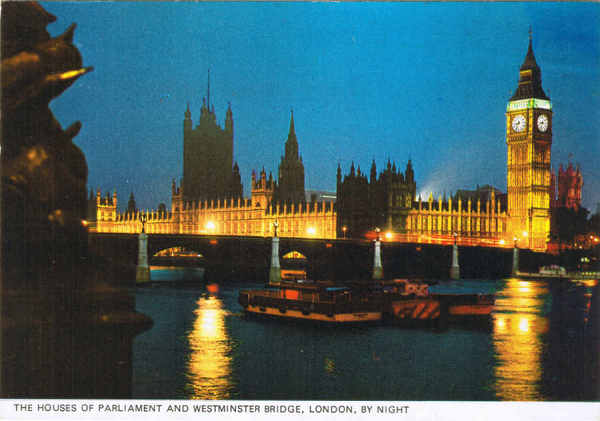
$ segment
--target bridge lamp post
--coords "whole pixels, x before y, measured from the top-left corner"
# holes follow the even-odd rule
[[[346,234],[347,228],[348,227],[344,226],[342,228],[343,235],[343,239],[346,239]]]
[[[274,235],[272,239],[272,252],[270,269],[269,274],[269,283],[272,285],[278,285],[281,281],[281,272],[279,256],[279,239],[277,235],[278,222],[276,220],[273,224],[274,230]]]
[[[316,233],[316,229],[313,227],[308,227],[307,232],[310,236],[314,236]]]
[[[141,283],[150,281],[150,269],[148,265],[148,236],[145,232],[146,215],[142,214],[140,216],[140,220],[142,224],[142,228],[141,232],[138,237],[138,261],[136,271],[136,283]]]
[[[513,239],[513,253],[512,272],[512,276],[517,276],[519,267],[519,262],[518,241],[518,237],[514,236]]]
[[[376,235],[376,239],[374,243],[375,248],[374,249],[374,257],[372,277],[373,280],[379,280],[383,279],[383,269],[381,259],[381,255],[380,228],[376,227],[375,229]]]
[[[453,231],[453,238],[454,242],[452,248],[452,262],[450,270],[450,278],[455,280],[460,279],[460,269],[458,257],[458,250],[457,243],[458,233]]]

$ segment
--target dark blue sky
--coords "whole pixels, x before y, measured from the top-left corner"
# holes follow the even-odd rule
[[[346,174],[352,161],[368,171],[373,158],[380,169],[390,158],[403,168],[410,156],[414,164],[418,193],[441,193],[488,183],[506,190],[505,108],[518,82],[518,71],[527,50],[528,28],[532,25],[534,53],[542,70],[543,87],[554,103],[552,166],[569,161],[581,164],[584,176],[583,205],[595,211],[600,195],[600,5],[588,3],[482,3],[478,4],[414,3],[52,3],[41,4],[59,19],[47,29],[56,36],[72,22],[79,24],[74,38],[86,64],[96,68],[52,103],[52,109],[64,127],[79,119],[84,125],[76,140],[87,156],[90,187],[117,191],[123,206],[132,190],[140,208],[155,208],[161,201],[170,206],[171,180],[182,176],[182,119],[188,101],[196,124],[206,87],[207,71],[211,71],[211,100],[222,125],[229,100],[235,120],[234,159],[238,161],[247,194],[252,168],[276,172],[289,128],[290,108],[294,109],[295,127],[305,167],[307,189],[335,190],[335,173],[339,162]]]

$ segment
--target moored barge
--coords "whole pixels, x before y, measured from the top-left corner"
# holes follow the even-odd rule
[[[280,318],[308,320],[340,324],[349,323],[376,322],[384,319],[402,322],[408,321],[412,323],[439,320],[488,317],[493,309],[494,297],[488,294],[442,294],[430,293],[427,284],[423,282],[403,279],[397,279],[392,281],[378,282],[354,283],[346,285],[338,285],[324,281],[283,281],[278,284],[279,289],[245,290],[240,292],[239,302],[247,313],[265,315]]]
[[[247,313],[264,315],[282,318],[317,321],[337,324],[373,322],[382,320],[383,310],[379,297],[362,293],[346,286],[337,286],[327,281],[298,281],[292,282],[282,281],[277,289],[253,290],[241,290],[238,300]]]

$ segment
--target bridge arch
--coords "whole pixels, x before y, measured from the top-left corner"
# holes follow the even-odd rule
[[[149,257],[194,257],[203,258],[204,256],[199,252],[195,250],[192,250],[186,247],[182,246],[174,246],[160,250]]]
[[[296,250],[292,250],[283,255],[282,254],[282,259],[293,260],[307,260],[307,257],[300,252]]]
[[[155,235],[149,235],[148,240],[148,254],[151,258],[162,252],[168,253],[172,250],[183,250],[193,252],[200,255],[204,260],[209,260],[215,256],[215,247],[211,244],[209,240],[202,241],[203,239],[192,238],[188,237],[179,237]]]

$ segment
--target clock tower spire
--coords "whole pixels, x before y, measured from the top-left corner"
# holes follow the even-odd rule
[[[552,104],[542,88],[541,70],[537,63],[533,52],[531,30],[530,28],[528,50],[519,71],[519,79],[517,89],[508,102],[506,113],[507,173],[508,213],[508,234],[517,239],[519,247],[528,248],[540,251],[545,251],[550,227],[550,163],[552,136]]]

